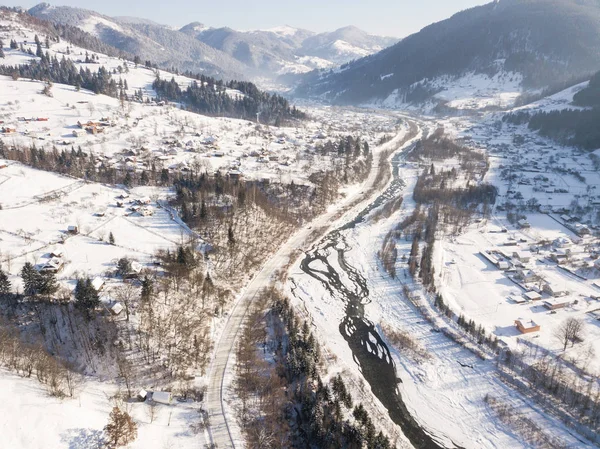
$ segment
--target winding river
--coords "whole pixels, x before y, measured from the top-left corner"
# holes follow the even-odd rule
[[[417,423],[408,410],[397,387],[401,379],[397,378],[395,365],[389,349],[374,324],[365,317],[365,308],[370,304],[368,283],[364,276],[346,260],[346,252],[350,249],[345,238],[345,232],[363,221],[371,211],[398,196],[405,185],[399,175],[399,166],[405,155],[412,147],[404,151],[397,152],[392,159],[392,180],[386,190],[352,220],[328,234],[308,252],[301,262],[302,271],[320,282],[334,299],[345,306],[345,316],[339,324],[339,330],[352,352],[355,361],[375,395],[387,409],[392,420],[399,426],[416,449],[438,449],[445,448]]]

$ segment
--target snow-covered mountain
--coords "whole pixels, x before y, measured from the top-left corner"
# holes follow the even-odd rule
[[[28,10],[31,15],[58,23],[76,26],[96,36],[104,42],[119,49],[138,56],[143,60],[149,60],[162,67],[204,72],[210,75],[226,78],[257,79],[274,79],[280,75],[302,73],[316,69],[329,68],[371,54],[397,42],[396,38],[373,36],[355,27],[347,27],[331,32],[317,34],[311,31],[285,26],[264,30],[239,31],[229,28],[213,28],[198,22],[192,22],[177,30],[148,20],[132,17],[108,17],[89,10],[42,3]]]
[[[193,23],[181,28],[182,31],[211,46],[223,51],[254,68],[264,71],[274,71],[279,74],[305,72],[316,68],[331,67],[374,53],[397,42],[396,38],[373,36],[355,27],[351,26],[328,32],[317,34],[307,30],[286,26],[278,27],[266,30],[238,31],[227,28],[211,29]]]
[[[33,16],[56,23],[75,26],[95,36],[105,43],[128,53],[139,56],[142,61],[148,60],[164,68],[176,68],[182,71],[188,70],[228,79],[241,79],[250,77],[246,66],[234,58],[225,53],[176,30],[149,21],[131,18],[111,18],[89,10],[62,6],[56,7],[43,2],[27,11]]]
[[[491,95],[508,86],[513,97],[522,90],[537,90],[588,77],[600,67],[600,3],[594,0],[500,0],[458,13],[446,20],[431,25],[378,53],[342,66],[340,70],[324,71],[308,75],[296,93],[300,96],[317,97],[344,104],[377,104],[396,105],[428,101],[441,93],[441,102],[461,100],[455,93],[462,89],[463,94]],[[489,81],[502,80],[500,84]],[[446,90],[452,91],[444,96]]]

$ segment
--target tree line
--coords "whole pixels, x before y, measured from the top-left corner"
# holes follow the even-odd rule
[[[84,69],[82,68],[78,69],[72,60],[64,57],[59,60],[56,56],[51,57],[46,53],[41,52],[40,60],[33,60],[29,63],[16,66],[10,66],[4,65],[0,66],[0,74],[13,77],[13,79],[24,78],[35,80],[71,85],[76,87],[76,89],[83,88],[87,89],[97,94],[103,94],[114,97],[119,96],[119,91],[117,83],[112,77],[111,73],[103,66],[99,67],[97,71],[93,72],[88,68]]]
[[[296,448],[316,447],[323,448],[353,448],[384,449],[394,447],[388,437],[379,431],[363,404],[355,404],[342,376],[338,374],[327,383],[322,380],[322,359],[320,346],[307,323],[298,318],[288,300],[274,290],[268,290],[263,292],[258,304],[250,314],[243,330],[243,335],[236,351],[236,377],[235,387],[242,404],[238,415],[249,447]],[[269,365],[265,360],[266,354],[274,359],[274,365]],[[267,327],[273,331],[267,333]]]
[[[180,103],[187,109],[193,112],[213,116],[222,116],[249,120],[271,125],[278,126],[306,118],[305,114],[289,104],[286,99],[276,94],[270,94],[259,90],[254,84],[246,82],[232,81],[226,84],[213,78],[205,76],[200,76],[200,82],[194,80],[183,90],[173,77],[170,81],[162,79],[158,74],[152,85],[158,100],[165,100]],[[232,89],[240,89],[242,95],[227,92],[227,88]]]

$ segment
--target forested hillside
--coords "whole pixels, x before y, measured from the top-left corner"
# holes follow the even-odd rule
[[[563,144],[576,146],[586,150],[594,150],[600,148],[600,103],[600,71],[592,77],[588,86],[574,95],[573,100],[573,105],[586,108],[570,108],[554,111],[530,113],[525,111],[511,114],[504,117],[504,121],[515,124],[523,124],[528,123],[529,128],[538,132],[543,136],[551,138]]]
[[[340,104],[353,104],[385,99],[394,93],[408,102],[425,100],[444,88],[433,82],[435,78],[443,76],[458,77],[471,72],[492,75],[499,73],[514,73],[522,76],[522,87],[535,89],[542,88],[585,74],[590,75],[600,68],[600,7],[597,2],[570,0],[503,0],[461,12],[444,21],[430,25],[419,32],[406,38],[397,44],[376,54],[342,66],[341,71],[313,72],[296,91],[299,96],[321,96]]]
[[[291,120],[305,118],[305,114],[290,105],[286,99],[276,94],[269,94],[260,90],[253,84],[248,82],[232,81],[225,83],[203,75],[197,77],[198,81],[193,81],[186,89],[182,89],[173,77],[169,82],[157,77],[152,86],[157,94],[157,98],[181,103],[191,111],[208,115],[233,117],[251,120],[257,120],[257,115],[260,122],[279,126]],[[244,95],[238,96],[228,94],[226,88],[239,90]]]

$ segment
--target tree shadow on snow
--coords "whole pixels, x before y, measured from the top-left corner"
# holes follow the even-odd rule
[[[103,431],[86,428],[79,428],[77,429],[69,429],[61,435],[61,440],[64,442],[69,444],[68,449],[99,449],[104,447]]]

